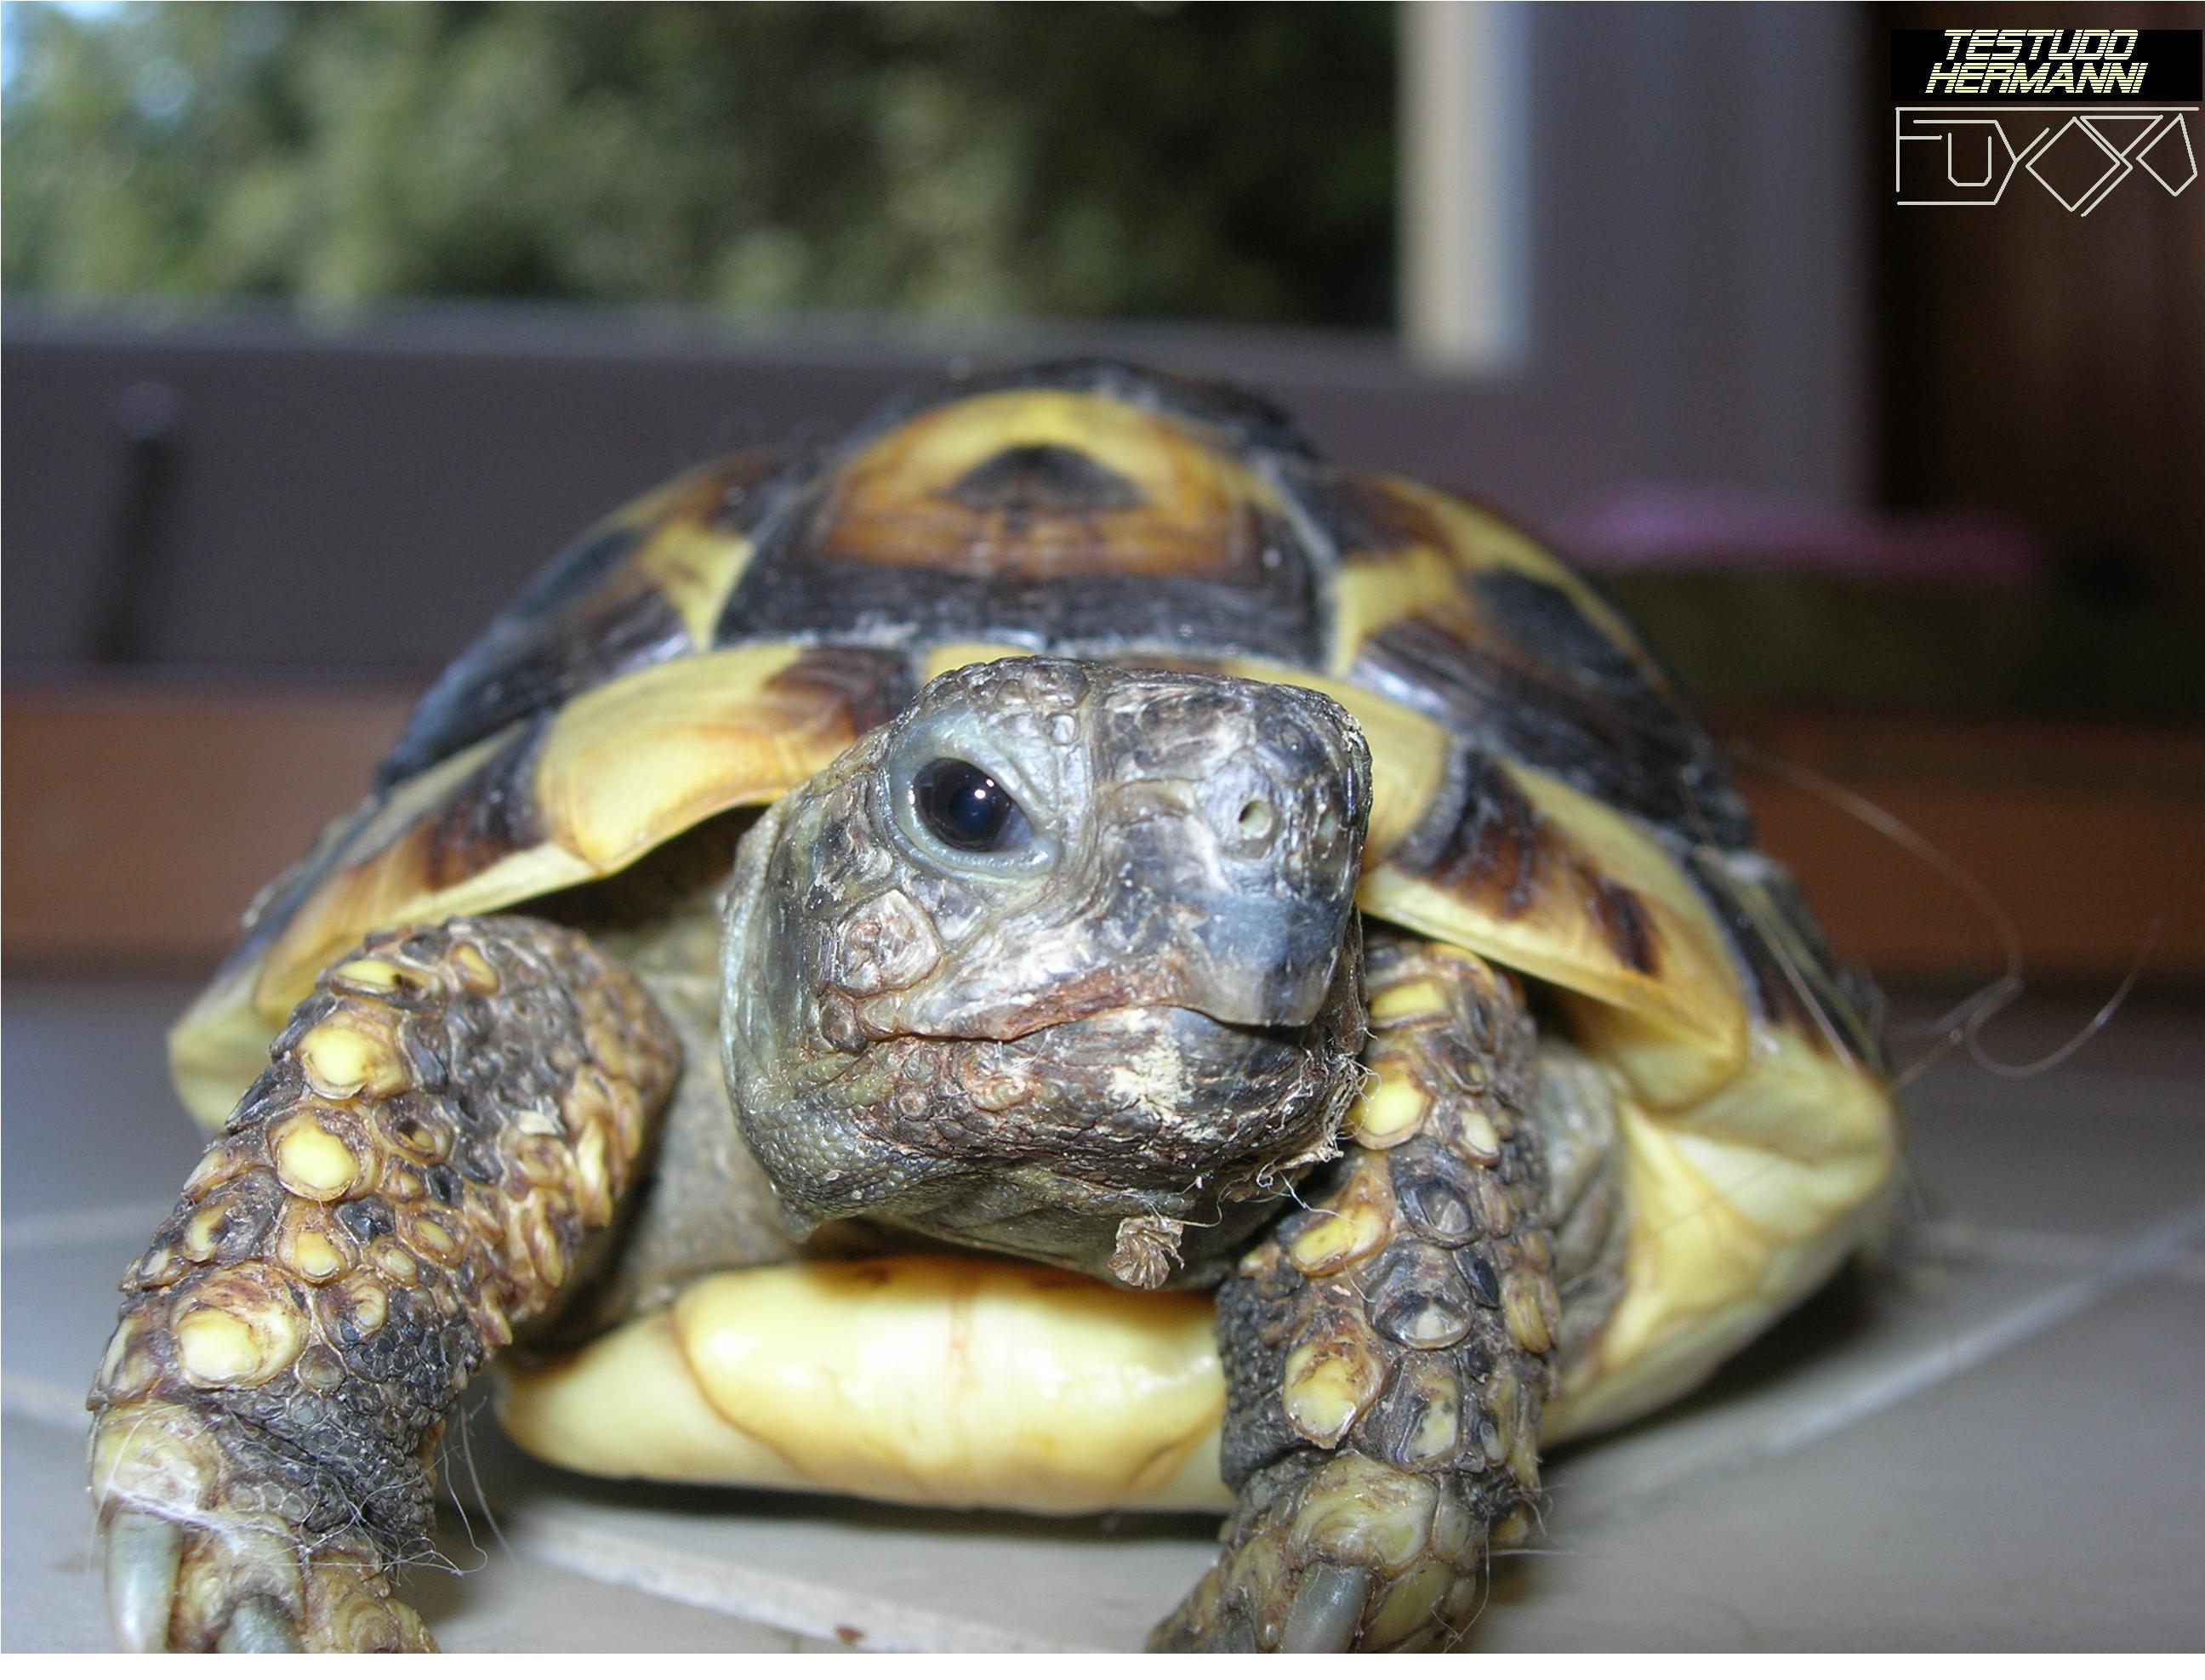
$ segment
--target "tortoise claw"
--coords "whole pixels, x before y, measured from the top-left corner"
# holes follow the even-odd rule
[[[126,1511],[116,1516],[107,1526],[103,1546],[108,1608],[116,1648],[129,1653],[163,1652],[169,1647],[169,1625],[184,1546],[184,1533],[175,1523],[141,1511]]]
[[[299,1652],[303,1637],[298,1618],[278,1597],[259,1588],[287,1576],[296,1581],[302,1573],[287,1557],[291,1548],[273,1536],[248,1530],[225,1532],[180,1523],[139,1507],[110,1507],[102,1546],[110,1624],[117,1647],[134,1653],[205,1649],[243,1653]]]
[[[1348,1567],[1321,1562],[1308,1570],[1298,1587],[1285,1624],[1280,1648],[1289,1653],[1344,1653],[1351,1648],[1370,1597],[1374,1577],[1372,1570],[1361,1566]]]
[[[265,1595],[254,1595],[238,1605],[217,1642],[217,1650],[226,1653],[297,1653],[301,1648],[292,1618],[276,1600]]]
[[[100,1542],[111,1628],[117,1647],[133,1653],[214,1650],[232,1653],[295,1653],[311,1650],[431,1650],[435,1646],[417,1616],[396,1597],[366,1540],[343,1535],[311,1546],[298,1537],[251,1526],[185,1523],[133,1506],[110,1505]]]

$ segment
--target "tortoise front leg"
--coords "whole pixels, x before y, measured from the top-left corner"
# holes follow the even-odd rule
[[[571,931],[503,916],[377,936],[327,972],[273,1046],[270,1062],[187,1181],[180,1205],[122,1284],[128,1297],[92,1390],[92,1477],[117,1642],[134,1649],[415,1649],[431,1643],[393,1588],[396,1567],[425,1553],[433,1512],[429,1457],[447,1412],[485,1359],[559,1297],[585,1240],[609,1223],[679,1066],[675,1035],[639,982]]]
[[[1223,1471],[1239,1499],[1219,1560],[1150,1641],[1159,1649],[1423,1649],[1454,1642],[1476,1612],[1488,1542],[1524,1533],[1540,1492],[1536,1448],[1560,1316],[1542,1213],[1542,1163],[1532,1121],[1534,1030],[1513,985],[1471,957],[1439,947],[1374,940],[1368,968],[1374,1083],[1361,1100],[1343,1156],[1304,1190],[1311,1204],[1250,1254],[1218,1297],[1219,1337],[1228,1391]]]

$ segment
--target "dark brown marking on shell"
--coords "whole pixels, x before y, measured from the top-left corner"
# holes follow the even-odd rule
[[[472,878],[497,862],[539,844],[544,837],[532,787],[535,769],[555,715],[543,712],[442,799],[404,838],[401,844],[419,849],[419,881],[424,889],[435,892]]]
[[[731,457],[673,486],[651,523],[617,525],[593,531],[554,557],[522,594],[449,666],[418,703],[395,746],[378,769],[376,786],[386,789],[525,716],[555,709],[573,696],[620,674],[674,658],[694,650],[686,623],[637,558],[658,534],[678,522],[738,537],[770,507],[779,478],[777,457],[752,452]]]
[[[520,717],[557,704],[578,687],[631,668],[673,656],[687,647],[687,632],[671,605],[627,564],[645,533],[625,526],[599,532],[562,554],[536,584],[443,674],[415,708],[398,743],[377,769],[377,786],[384,789],[409,778]]]
[[[901,425],[924,426],[928,413],[950,401],[1013,389],[1079,391],[1150,409],[1182,430],[1173,446],[1197,473],[1205,455],[1270,472],[1310,451],[1278,411],[1239,392],[1156,376],[1118,364],[1085,360],[957,382],[894,404],[852,436],[808,490],[787,500],[758,530],[758,552],[722,613],[716,643],[790,637],[906,646],[963,641],[1002,642],[1037,651],[1108,658],[1140,647],[1315,663],[1326,644],[1320,596],[1329,554],[1313,554],[1289,518],[1223,492],[1170,516],[1114,471],[1066,445],[1013,444],[932,493],[877,501],[851,489],[841,464],[858,461]]]
[[[1642,900],[1633,890],[1581,860],[1574,870],[1591,921],[1609,948],[1625,965],[1644,976],[1655,976],[1660,965],[1656,929]]]
[[[1419,546],[1445,551],[1451,546],[1447,531],[1426,506],[1393,493],[1382,481],[1364,475],[1343,472],[1321,462],[1297,468],[1288,475],[1288,484],[1305,512],[1322,530],[1346,564],[1381,562],[1394,552]]]
[[[702,520],[710,530],[740,537],[752,535],[790,488],[808,478],[816,466],[816,456],[806,453],[756,450],[734,454],[722,461],[710,481],[709,496],[699,499]]]
[[[764,686],[769,694],[788,696],[806,707],[829,708],[844,720],[853,738],[894,717],[918,689],[911,659],[902,652],[873,648],[823,646],[805,650],[798,659],[770,679]]]
[[[1081,357],[959,375],[905,393],[879,407],[854,434],[856,441],[869,441],[936,407],[969,398],[1013,390],[1058,390],[1110,399],[1196,423],[1215,432],[1231,448],[1293,459],[1315,459],[1316,451],[1289,414],[1266,398],[1232,385],[1166,372],[1108,358]]]
[[[1082,451],[1057,444],[1031,444],[1009,447],[965,472],[942,493],[944,499],[972,512],[1001,514],[1007,525],[1016,529],[1037,518],[1093,515],[1140,507],[1146,501],[1137,485]]]
[[[1497,567],[1467,579],[1461,603],[1429,604],[1382,627],[1358,649],[1350,674],[1453,724],[1473,740],[1560,778],[1576,788],[1689,839],[1732,846],[1751,845],[1750,821],[1703,730],[1668,691],[1589,622],[1565,591],[1543,580]]]
[[[1721,926],[1742,977],[1748,1002],[1756,1020],[1798,1029],[1810,1043],[1824,1043],[1834,1030],[1842,1048],[1874,1069],[1886,1066],[1876,1030],[1881,1008],[1872,982],[1834,956],[1796,883],[1780,866],[1756,855],[1735,866],[1752,872],[1790,947],[1788,966],[1762,923],[1746,905],[1744,883],[1733,883],[1728,869],[1714,865],[1700,855],[1686,852],[1679,859]]]
[[[1393,859],[1400,868],[1464,897],[1477,900],[1506,920],[1523,917],[1540,901],[1559,844],[1550,828],[1507,770],[1482,752],[1465,752],[1453,785],[1458,799],[1450,823],[1409,836]]]
[[[1161,415],[1148,424],[1158,455],[1155,483],[1142,488],[1071,443],[1009,440],[990,456],[954,467],[926,460],[936,415],[923,415],[846,458],[824,474],[782,525],[772,549],[790,543],[825,561],[912,569],[1005,582],[1035,582],[1089,575],[1186,577],[1226,581],[1257,577],[1265,561],[1265,514],[1245,495],[1239,460],[1198,431]]]
[[[716,634],[721,644],[785,637],[833,638],[903,647],[966,641],[1005,643],[1043,653],[1108,657],[1135,647],[1236,655],[1314,665],[1323,646],[1316,566],[1285,520],[1252,506],[1243,510],[1239,534],[1221,537],[1209,575],[1141,573],[1136,550],[1101,527],[1069,548],[972,547],[964,520],[945,536],[940,565],[883,563],[861,555],[822,552],[792,531],[768,543],[730,598]],[[1050,520],[1051,536],[1091,521]]]
[[[1620,963],[1643,975],[1657,975],[1661,961],[1659,930],[1639,893],[1579,852],[1533,804],[1508,769],[1480,751],[1463,753],[1441,797],[1435,800],[1424,823],[1404,840],[1391,860],[1396,866],[1483,907],[1501,919],[1514,920],[1535,911],[1551,892],[1567,889],[1577,893],[1592,927]]]

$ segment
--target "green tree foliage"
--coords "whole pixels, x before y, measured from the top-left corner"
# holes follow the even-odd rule
[[[1391,8],[1379,5],[334,4],[11,5],[4,136],[4,282],[14,292],[78,300],[270,297],[339,311],[398,297],[486,296],[677,303],[737,311],[893,311],[931,317],[1109,315],[1378,325],[1391,318],[1394,73]]]

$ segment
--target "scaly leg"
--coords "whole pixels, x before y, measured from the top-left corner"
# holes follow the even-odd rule
[[[504,916],[376,936],[325,974],[273,1046],[270,1062],[190,1177],[177,1208],[122,1283],[128,1298],[93,1387],[92,1477],[117,1642],[133,1649],[421,1649],[430,1638],[393,1588],[396,1568],[425,1552],[432,1515],[429,1456],[447,1412],[485,1359],[561,1296],[585,1242],[609,1222],[680,1062],[674,1033],[638,982],[578,935],[544,923]]]
[[[1223,1471],[1239,1498],[1219,1560],[1150,1642],[1164,1649],[1418,1649],[1453,1643],[1476,1612],[1488,1541],[1524,1533],[1540,1493],[1536,1448],[1560,1317],[1544,1217],[1542,1149],[1530,1117],[1536,1036],[1512,983],[1467,955],[1435,946],[1375,940],[1368,955],[1374,1084],[1359,1103],[1343,1156],[1305,1190],[1311,1208],[1284,1220],[1220,1291],[1218,1333],[1228,1390]]]

